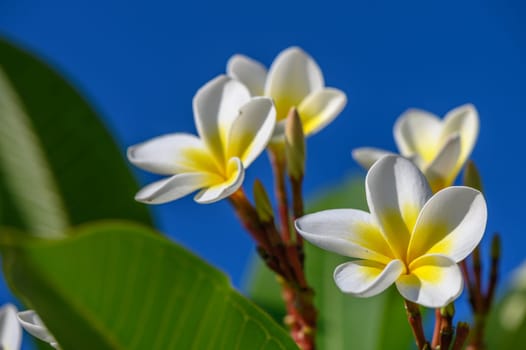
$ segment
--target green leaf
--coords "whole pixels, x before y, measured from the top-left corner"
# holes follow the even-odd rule
[[[74,237],[56,241],[28,240],[20,242],[20,235],[14,235],[16,242],[3,242],[4,268],[9,282],[30,307],[34,308],[54,335],[64,350],[149,349],[298,349],[287,333],[266,314],[230,286],[226,276],[179,246],[160,236],[154,235],[149,228],[125,223],[101,223],[82,227]]]
[[[526,264],[524,264],[516,270],[512,278],[511,284],[503,298],[497,303],[490,313],[486,328],[487,339],[488,343],[488,349],[510,350],[515,349],[522,349],[526,343]]]
[[[335,267],[349,259],[320,249],[307,243],[305,251],[306,261],[306,271],[308,280],[315,291],[315,303],[319,313],[317,344],[320,350],[364,349],[362,350],[403,349],[408,348],[413,341],[403,306],[403,300],[394,286],[377,296],[370,298],[355,298],[342,293],[336,286],[332,278]],[[325,190],[322,195],[317,196],[309,207],[309,212],[338,208],[353,208],[367,210],[365,198],[365,188],[363,179],[353,179],[335,187]],[[273,274],[258,261],[255,265],[253,277],[250,282],[249,294],[255,302],[271,313],[276,319],[281,320],[285,313],[278,286]]]
[[[97,219],[108,218],[131,219],[150,224],[151,220],[147,209],[133,200],[137,185],[118,147],[94,111],[75,89],[44,63],[0,38],[0,225],[17,227],[32,234],[47,237],[59,235],[67,227]]]

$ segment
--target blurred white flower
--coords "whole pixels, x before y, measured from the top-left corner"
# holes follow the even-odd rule
[[[337,89],[325,87],[323,75],[317,63],[306,53],[298,47],[290,47],[279,54],[275,59],[268,72],[262,64],[252,59],[242,55],[235,55],[230,58],[227,64],[227,74],[237,79],[245,84],[253,96],[264,96],[272,98],[275,104],[277,112],[277,123],[273,141],[282,141],[284,133],[285,120],[291,108],[295,107],[299,113],[306,136],[316,133],[332,121],[341,112],[347,101],[345,93]]]
[[[445,306],[459,296],[463,287],[462,276],[457,263],[465,258],[479,244],[484,232],[487,216],[486,202],[480,192],[468,187],[449,187],[433,195],[424,176],[411,161],[399,156],[388,155],[382,158],[371,167],[366,178],[366,194],[370,213],[359,210],[345,209],[328,210],[304,216],[295,222],[299,233],[310,242],[325,249],[357,259],[338,266],[334,273],[335,282],[342,291],[360,297],[368,297],[378,294],[394,283],[403,297],[410,301],[432,308]]]
[[[27,311],[18,312],[17,316],[20,323],[25,330],[33,336],[45,342],[50,344],[54,349],[61,349],[57,342],[53,336],[48,330],[40,318],[34,310],[25,310]]]
[[[19,350],[21,347],[22,336],[22,332],[21,328],[17,319],[17,309],[14,305],[10,304],[4,304],[0,309],[0,349],[5,350]]]
[[[194,117],[199,137],[184,133],[167,134],[128,148],[128,158],[134,165],[157,174],[172,176],[146,186],[137,193],[136,200],[147,203],[158,204],[178,199],[192,192],[201,189],[194,198],[198,203],[211,203],[227,197],[236,191],[242,184],[245,170],[266,147],[275,127],[276,112],[271,100],[267,98],[251,98],[249,91],[242,83],[226,76],[219,76],[206,84],[197,92],[193,100]]]
[[[394,137],[401,155],[411,160],[422,170],[429,182],[434,192],[451,185],[464,165],[473,150],[479,132],[479,121],[478,114],[474,106],[469,103],[449,111],[443,119],[423,110],[411,109],[405,112],[399,117],[394,126]],[[360,164],[367,169],[383,156],[394,153],[374,148],[365,147],[353,150],[353,158]]]

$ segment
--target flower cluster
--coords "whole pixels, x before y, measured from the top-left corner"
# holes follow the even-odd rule
[[[128,159],[138,167],[154,173],[171,176],[144,187],[136,196],[137,201],[153,204],[159,204],[178,199],[197,190],[202,190],[194,197],[198,203],[211,203],[226,198],[241,187],[244,177],[244,171],[266,147],[271,138],[276,142],[283,142],[286,116],[291,108],[297,108],[306,135],[317,132],[335,118],[346,104],[346,95],[338,90],[324,87],[324,80],[320,69],[314,60],[298,47],[292,47],[279,54],[267,74],[266,69],[259,63],[241,55],[232,56],[227,65],[228,76],[221,75],[204,85],[196,94],[193,101],[194,118],[199,137],[185,133],[168,134],[128,148]]]
[[[203,86],[196,94],[193,101],[194,118],[198,136],[185,133],[168,134],[128,148],[128,159],[140,168],[169,177],[146,186],[137,193],[136,200],[154,204],[169,202],[199,190],[194,199],[200,203],[211,203],[228,197],[245,227],[255,240],[262,257],[270,268],[281,277],[291,334],[302,349],[313,349],[316,312],[312,300],[312,292],[305,278],[303,266],[303,238],[320,247],[354,259],[337,267],[334,273],[335,282],[342,291],[358,297],[377,295],[394,283],[407,304],[408,312],[414,313],[414,304],[435,308],[445,307],[459,296],[463,288],[463,274],[458,265],[479,245],[485,230],[487,214],[486,202],[480,191],[470,187],[452,185],[472,152],[478,133],[479,121],[476,109],[469,104],[451,110],[443,120],[428,112],[412,109],[403,113],[394,125],[394,136],[401,155],[374,148],[360,148],[353,151],[353,157],[368,170],[365,182],[369,212],[352,209],[335,209],[304,215],[301,191],[305,154],[304,138],[319,131],[339,115],[346,103],[346,95],[340,90],[326,87],[320,68],[310,56],[295,46],[280,53],[267,71],[264,65],[243,55],[235,55],[227,62],[227,75],[220,75]],[[242,187],[245,171],[268,146],[270,150],[280,223],[279,228],[275,226],[272,206],[261,183],[255,183],[255,208],[246,197]],[[288,173],[292,195],[292,207],[287,196],[285,169]],[[415,331],[419,348],[426,348],[426,339]]]

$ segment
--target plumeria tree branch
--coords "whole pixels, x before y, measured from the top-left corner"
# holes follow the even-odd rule
[[[420,309],[418,305],[408,300],[404,299],[404,303],[409,323],[416,341],[416,345],[419,350],[429,349],[429,343],[426,339],[424,332],[421,314]]]
[[[468,350],[481,350],[486,348],[485,341],[485,331],[488,315],[493,301],[494,293],[498,279],[498,270],[500,258],[500,236],[496,233],[492,239],[490,257],[490,268],[488,272],[487,287],[485,288],[483,284],[483,266],[480,247],[476,248],[468,259],[461,262],[460,266],[465,280],[468,287],[469,299],[474,316],[474,324],[469,341]],[[483,191],[482,181],[478,170],[473,161],[468,161],[464,174],[463,181],[466,185],[477,189]],[[470,258],[471,264],[467,263]]]

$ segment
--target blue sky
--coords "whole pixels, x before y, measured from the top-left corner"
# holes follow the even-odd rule
[[[467,102],[475,104],[481,117],[481,132],[472,157],[482,173],[489,209],[488,233],[499,231],[503,237],[503,271],[508,272],[525,258],[524,199],[524,159],[526,116],[526,39],[525,6],[519,1],[505,1],[303,2],[268,1],[262,2],[161,2],[55,1],[1,0],[0,5],[0,35],[10,38],[40,55],[60,71],[96,106],[115,135],[124,153],[127,146],[161,134],[177,131],[194,132],[191,100],[197,88],[224,71],[228,58],[235,53],[242,53],[257,59],[268,66],[280,51],[291,45],[301,46],[315,58],[324,72],[326,84],[347,92],[348,105],[338,119],[319,134],[309,139],[305,191],[308,196],[361,171],[350,157],[351,148],[373,146],[395,150],[391,129],[396,117],[408,107],[418,107],[442,115],[452,108]],[[230,275],[238,287],[254,246],[243,232],[226,202],[199,206],[189,197],[173,203],[152,208],[160,229]],[[251,183],[256,174],[270,185],[267,159],[264,155],[249,170],[247,183]],[[151,175],[137,171],[140,182],[146,183],[154,179]]]

